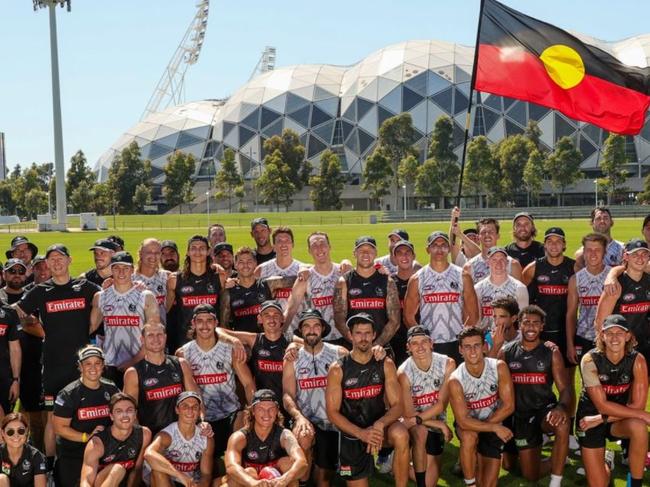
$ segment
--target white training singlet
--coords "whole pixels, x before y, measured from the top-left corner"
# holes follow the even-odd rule
[[[460,364],[455,371],[451,374],[451,378],[457,379],[462,388],[466,404],[470,417],[483,421],[489,418],[495,410],[499,407],[500,403],[498,396],[498,382],[497,359],[486,357],[485,362],[484,369],[480,377],[475,377],[467,371],[465,363]]]
[[[145,293],[135,287],[131,287],[126,293],[119,293],[113,285],[99,292],[98,306],[103,316],[104,330],[104,339],[102,345],[104,352],[106,365],[117,367],[127,362],[137,355],[142,346],[141,333],[145,318]]]
[[[207,447],[207,438],[201,434],[201,429],[195,426],[195,433],[189,440],[184,438],[178,427],[178,422],[173,422],[161,431],[169,435],[171,439],[169,447],[163,452],[163,456],[179,471],[186,474],[192,478],[194,482],[199,482],[201,478],[200,463],[202,455]]]
[[[575,279],[579,303],[576,331],[577,335],[587,340],[594,341],[596,334],[594,324],[598,303],[604,288],[604,283],[611,268],[606,265],[601,273],[594,275],[589,273],[586,267],[582,269],[575,274]]]
[[[605,264],[611,266],[616,266],[621,265],[623,261],[624,243],[613,239],[609,243],[607,247],[604,259]]]
[[[294,364],[296,383],[296,404],[303,415],[311,422],[322,430],[335,430],[327,416],[325,394],[329,366],[339,359],[338,347],[328,343],[323,343],[323,349],[314,356],[303,348],[299,350],[297,359]]]
[[[450,263],[446,270],[441,273],[434,271],[429,264],[422,268],[415,274],[419,280],[418,288],[420,296],[419,312],[420,316],[420,324],[426,328],[435,343],[445,343],[457,341],[457,336],[463,328],[462,314],[463,310],[463,290],[462,269]]]
[[[481,313],[480,328],[484,330],[490,330],[494,323],[491,303],[496,299],[507,297],[512,297],[516,299],[520,309],[522,309],[529,304],[529,297],[527,287],[521,282],[509,276],[505,282],[498,286],[492,283],[489,276],[475,284],[475,290]]]
[[[303,304],[319,310],[324,320],[331,325],[331,332],[323,339],[330,340],[335,340],[342,337],[334,325],[334,318],[333,297],[335,287],[341,275],[339,265],[334,263],[331,272],[327,275],[322,275],[316,271],[315,267],[310,268],[307,284],[306,298]]]
[[[399,366],[398,372],[403,372],[409,380],[411,387],[411,395],[414,407],[417,412],[421,412],[429,408],[437,403],[439,399],[439,393],[444,381],[446,367],[449,358],[445,355],[433,352],[431,364],[429,370],[422,370],[416,365],[411,356]],[[446,416],[444,411],[437,419],[445,420]]]
[[[159,306],[159,310],[161,322],[166,325],[166,317],[167,313],[166,308],[167,282],[170,272],[160,269],[155,272],[153,276],[149,277],[139,273],[134,273],[132,278],[133,282],[142,282],[148,290],[153,293]]]
[[[475,284],[487,277],[488,277],[490,273],[488,264],[486,260],[481,253],[471,258],[468,262],[470,265],[470,272],[472,280]],[[508,260],[507,273],[510,274],[512,273],[512,264],[513,258],[508,255],[507,260]]]
[[[235,376],[232,366],[232,345],[219,340],[216,345],[207,351],[203,351],[194,340],[181,347],[185,359],[191,367],[194,380],[201,390],[205,409],[205,421],[216,421],[227,417],[241,409],[236,390]]]
[[[279,267],[277,264],[277,259],[275,258],[259,265],[260,271],[260,279],[262,279],[274,276],[287,277],[296,277],[300,269],[303,265],[300,261],[293,259],[290,265],[284,268]],[[284,310],[286,307],[292,291],[292,287],[286,288],[277,288],[274,292],[274,299],[278,301]],[[293,340],[293,331],[297,327],[298,321],[297,313],[285,333],[285,337],[289,340]]]

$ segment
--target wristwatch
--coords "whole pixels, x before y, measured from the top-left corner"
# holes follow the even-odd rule
[[[415,417],[415,421],[417,425],[422,425],[422,423],[423,421],[421,416],[417,415]]]

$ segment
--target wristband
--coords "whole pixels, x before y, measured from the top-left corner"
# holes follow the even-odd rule
[[[82,435],[82,443],[87,443],[88,439],[88,436],[86,432],[83,432]]]

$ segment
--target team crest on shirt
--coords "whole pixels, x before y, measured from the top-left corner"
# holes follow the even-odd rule
[[[163,286],[159,284],[156,289],[158,293],[162,293],[164,290]]]
[[[378,287],[375,288],[375,293],[378,297],[382,297],[384,296],[384,292],[382,288]]]
[[[219,369],[224,369],[224,363],[219,361],[217,361],[216,364],[216,368]]]
[[[175,381],[180,381],[180,377],[178,373],[177,372],[173,372],[171,375],[172,380]]]
[[[362,290],[358,288],[352,288],[347,292],[352,296],[357,296],[361,294],[362,292]]]
[[[628,302],[634,300],[635,296],[635,294],[633,293],[628,293],[624,295],[623,295],[621,299],[624,301]]]
[[[0,318],[4,318],[5,316],[5,312],[4,310],[0,308]]]
[[[76,284],[72,286],[72,290],[75,292],[79,292],[81,289],[81,284]]]
[[[622,374],[620,378],[620,380],[622,384],[626,384],[630,382],[631,379],[629,375],[627,374]]]
[[[646,298],[649,299],[650,299],[650,290],[647,290],[646,293]]]
[[[131,312],[135,312],[136,310],[136,305],[132,303],[128,305],[128,310]]]
[[[498,384],[491,384],[490,387],[490,391],[492,392],[496,392],[498,388],[497,385]]]
[[[181,288],[181,292],[184,293],[190,293],[194,291],[194,290],[193,286],[185,286]]]
[[[536,366],[538,371],[542,371],[545,370],[546,367],[544,362],[540,360],[541,361],[537,361]]]
[[[260,349],[258,353],[261,357],[269,357],[271,355],[270,351],[264,349]]]
[[[130,458],[131,457],[135,457],[136,455],[136,450],[133,448],[129,448],[127,452]]]
[[[459,287],[458,283],[455,281],[451,281],[449,284],[449,286],[453,289],[458,289]]]
[[[262,302],[266,300],[266,295],[262,293],[259,293],[258,296],[258,301]]]
[[[212,283],[208,283],[206,287],[207,292],[210,293],[214,293],[215,291],[214,285]]]
[[[510,369],[515,370],[521,369],[522,365],[520,362],[509,362],[508,365]]]
[[[439,388],[441,384],[441,381],[437,378],[435,379],[434,380],[434,387]]]
[[[199,451],[195,452],[195,458],[197,461],[200,460],[201,456],[202,456],[202,452],[197,452]]]
[[[107,390],[106,392],[105,390],[104,395],[105,400],[109,401],[110,399],[110,395]]]
[[[144,381],[143,384],[148,387],[151,386],[155,385],[158,383],[158,379],[156,378],[149,378]]]
[[[545,275],[540,275],[537,277],[537,281],[542,283],[546,283],[550,282],[550,277]]]
[[[605,374],[601,374],[599,375],[599,379],[601,382],[605,382],[609,380],[609,376]]]
[[[31,468],[31,463],[28,459],[24,459],[22,463],[22,469],[25,471],[29,471]]]
[[[373,373],[371,380],[374,381],[379,382],[380,380],[379,375],[376,371],[375,373]]]
[[[344,385],[346,386],[350,386],[354,385],[358,382],[358,378],[354,377],[353,377],[346,380]]]

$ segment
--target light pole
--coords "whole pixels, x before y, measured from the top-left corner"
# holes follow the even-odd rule
[[[599,206],[598,205],[598,180],[596,179],[593,181],[595,185],[595,207]]]
[[[407,188],[405,183],[402,187],[403,191],[403,212],[404,214],[403,219],[406,220],[407,218]]]
[[[207,190],[205,194],[206,196],[207,207],[207,211],[208,227],[210,224],[210,192],[208,191]]]
[[[40,8],[49,8],[50,42],[52,86],[53,110],[54,140],[56,188],[57,224],[56,228],[59,230],[66,230],[67,214],[67,209],[65,187],[65,175],[63,153],[63,143],[61,113],[60,87],[59,82],[58,47],[57,38],[56,17],[55,6],[66,6],[68,11],[70,11],[70,0],[33,0],[33,7],[35,11]]]

